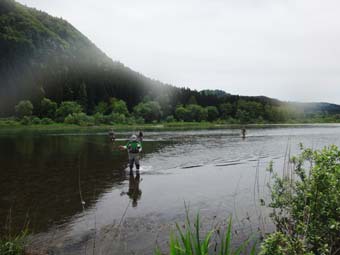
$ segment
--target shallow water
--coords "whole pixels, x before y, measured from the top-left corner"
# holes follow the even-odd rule
[[[278,171],[282,171],[285,160],[291,155],[298,153],[300,141],[307,147],[318,148],[331,144],[340,145],[340,126],[335,125],[305,127],[283,128],[249,129],[247,139],[241,139],[239,130],[193,131],[173,132],[146,132],[141,163],[142,167],[140,176],[130,176],[127,166],[127,154],[116,149],[118,145],[124,144],[129,133],[118,133],[118,141],[112,146],[105,134],[75,134],[8,136],[0,136],[0,232],[7,232],[10,224],[12,231],[19,231],[28,220],[30,229],[33,233],[30,238],[32,247],[58,254],[150,254],[156,245],[166,249],[169,232],[175,221],[182,222],[185,213],[184,202],[188,204],[193,215],[199,210],[206,228],[217,222],[223,222],[232,213],[236,237],[240,241],[256,231],[267,232],[272,229],[266,208],[259,206],[258,198],[268,198],[267,182],[269,177],[265,170],[270,161],[274,161],[274,168]]]

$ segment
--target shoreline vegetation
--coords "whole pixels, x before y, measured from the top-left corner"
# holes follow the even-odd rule
[[[301,153],[289,159],[288,163],[282,174],[275,171],[271,162],[267,169],[271,177],[267,183],[271,196],[269,201],[260,198],[259,204],[268,207],[273,210],[270,216],[277,229],[272,233],[263,233],[263,239],[251,237],[238,247],[233,247],[233,233],[231,216],[224,229],[213,228],[204,233],[201,232],[201,221],[198,213],[193,223],[186,206],[186,220],[184,226],[175,223],[169,237],[169,251],[165,253],[156,246],[153,254],[158,255],[166,254],[173,255],[237,255],[241,254],[256,255],[316,255],[320,254],[335,255],[339,254],[340,248],[340,151],[336,146],[332,145],[319,150],[315,150],[301,146]],[[31,254],[24,252],[27,244],[24,240],[27,231],[24,235],[20,234],[16,236],[11,235],[7,238],[0,239],[0,254],[9,255],[16,255]]]
[[[340,123],[340,114],[330,114],[326,112],[311,113],[297,108],[284,106],[272,106],[268,104],[251,101],[240,100],[233,104],[227,102],[223,103],[218,106],[205,106],[198,105],[194,98],[186,105],[177,105],[172,113],[168,111],[156,101],[145,100],[136,105],[131,109],[129,109],[126,102],[120,99],[112,98],[108,101],[101,101],[94,107],[94,111],[90,113],[85,111],[86,107],[80,102],[74,101],[64,101],[59,104],[47,98],[43,98],[41,101],[33,103],[28,100],[21,100],[15,107],[15,116],[4,118],[0,118],[0,133],[27,132],[27,131],[42,132],[97,132],[106,131],[112,128],[116,131],[131,131],[135,130],[156,131],[186,130],[240,128],[287,126]]]
[[[229,124],[225,123],[203,122],[198,123],[196,122],[178,122],[168,123],[146,124],[114,124],[108,125],[108,124],[88,126],[84,126],[73,124],[58,123],[48,124],[36,124],[24,125],[17,121],[11,121],[0,119],[0,135],[19,133],[42,133],[40,134],[49,133],[71,133],[75,132],[84,133],[91,133],[106,132],[112,129],[117,132],[125,132],[142,130],[145,131],[155,131],[159,132],[172,131],[207,130],[232,129],[240,129],[245,127],[249,129],[256,128],[263,128],[298,127],[329,126],[340,125],[340,122],[322,122],[288,123],[281,123],[273,124],[265,123],[243,124]]]

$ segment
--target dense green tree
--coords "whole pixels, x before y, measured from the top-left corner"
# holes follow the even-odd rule
[[[59,121],[63,122],[68,115],[77,114],[77,113],[81,113],[83,110],[82,106],[76,102],[70,101],[64,101],[66,102],[62,102],[58,109],[57,108],[56,114],[58,121]]]
[[[219,104],[219,109],[221,116],[222,119],[226,119],[230,117],[232,117],[233,110],[233,106],[232,104],[227,102],[228,103],[224,103],[220,105]]]
[[[207,112],[203,107],[199,105],[191,104],[192,105],[188,105],[186,108],[190,117],[189,121],[195,121],[199,122],[207,119]]]
[[[98,113],[105,114],[109,111],[109,107],[108,103],[104,102],[105,101],[101,101],[95,106],[94,110],[94,113]]]
[[[32,103],[28,100],[22,100],[15,106],[15,110],[18,117],[21,118],[25,117],[26,116],[31,116],[33,112],[33,107]]]
[[[40,104],[40,116],[43,117],[47,117],[51,119],[54,119],[56,115],[56,111],[58,107],[56,102],[54,102],[51,100],[47,98],[43,98]]]
[[[262,104],[258,102],[253,101],[239,100],[237,104],[237,108],[236,117],[238,119],[243,123],[246,123],[255,122],[262,116],[264,112]]]
[[[110,101],[110,108],[112,113],[123,114],[121,115],[128,116],[129,114],[129,112],[125,101],[116,99],[117,98],[112,98]]]
[[[187,105],[197,105],[198,104],[197,101],[196,97],[194,95],[190,95],[190,96],[187,102],[186,101]]]
[[[159,121],[162,115],[161,107],[160,106],[158,102],[152,101],[148,101],[150,102],[143,103],[143,102],[134,107],[133,111],[136,118],[141,117],[147,122],[158,121]]]
[[[209,121],[213,121],[217,119],[219,115],[219,111],[218,111],[217,107],[213,106],[208,106],[207,108],[206,106],[207,116],[207,120]]]
[[[181,121],[185,121],[190,117],[188,117],[189,115],[187,109],[181,105],[180,105],[176,107],[175,114],[177,120]]]

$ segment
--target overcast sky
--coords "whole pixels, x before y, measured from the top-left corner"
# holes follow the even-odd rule
[[[195,89],[222,89],[230,93],[244,95],[265,95],[285,100],[314,101],[326,101],[340,104],[340,0],[95,0],[18,0],[23,3],[67,20],[88,37],[111,58],[119,61],[135,70],[155,79],[178,86],[185,86]]]

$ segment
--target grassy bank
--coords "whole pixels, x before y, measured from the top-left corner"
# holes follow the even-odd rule
[[[89,133],[106,132],[112,128],[118,132],[143,130],[144,131],[169,131],[192,130],[224,129],[239,129],[243,127],[252,128],[286,127],[301,127],[315,125],[326,125],[337,124],[335,123],[293,123],[271,124],[266,123],[250,124],[234,124],[210,122],[174,122],[168,123],[146,124],[133,124],[135,125],[127,124],[101,125],[84,126],[62,123],[56,123],[45,125],[41,124],[35,125],[34,124],[28,125],[24,125],[16,121],[6,121],[0,120],[0,134],[34,133],[76,133]]]
[[[36,132],[39,133],[69,133],[80,132],[87,133],[106,132],[112,128],[116,131],[120,132],[127,131],[136,131],[140,130],[147,131],[160,131],[183,130],[189,130],[210,129],[233,128],[238,128],[241,126],[237,125],[219,124],[206,122],[202,123],[180,123],[182,122],[174,123],[145,124],[136,124],[132,125],[124,124],[104,125],[82,126],[70,124],[60,123],[55,123],[47,125],[23,125],[19,123],[15,123],[9,124],[0,122],[0,134],[23,133],[27,132],[28,133]]]

